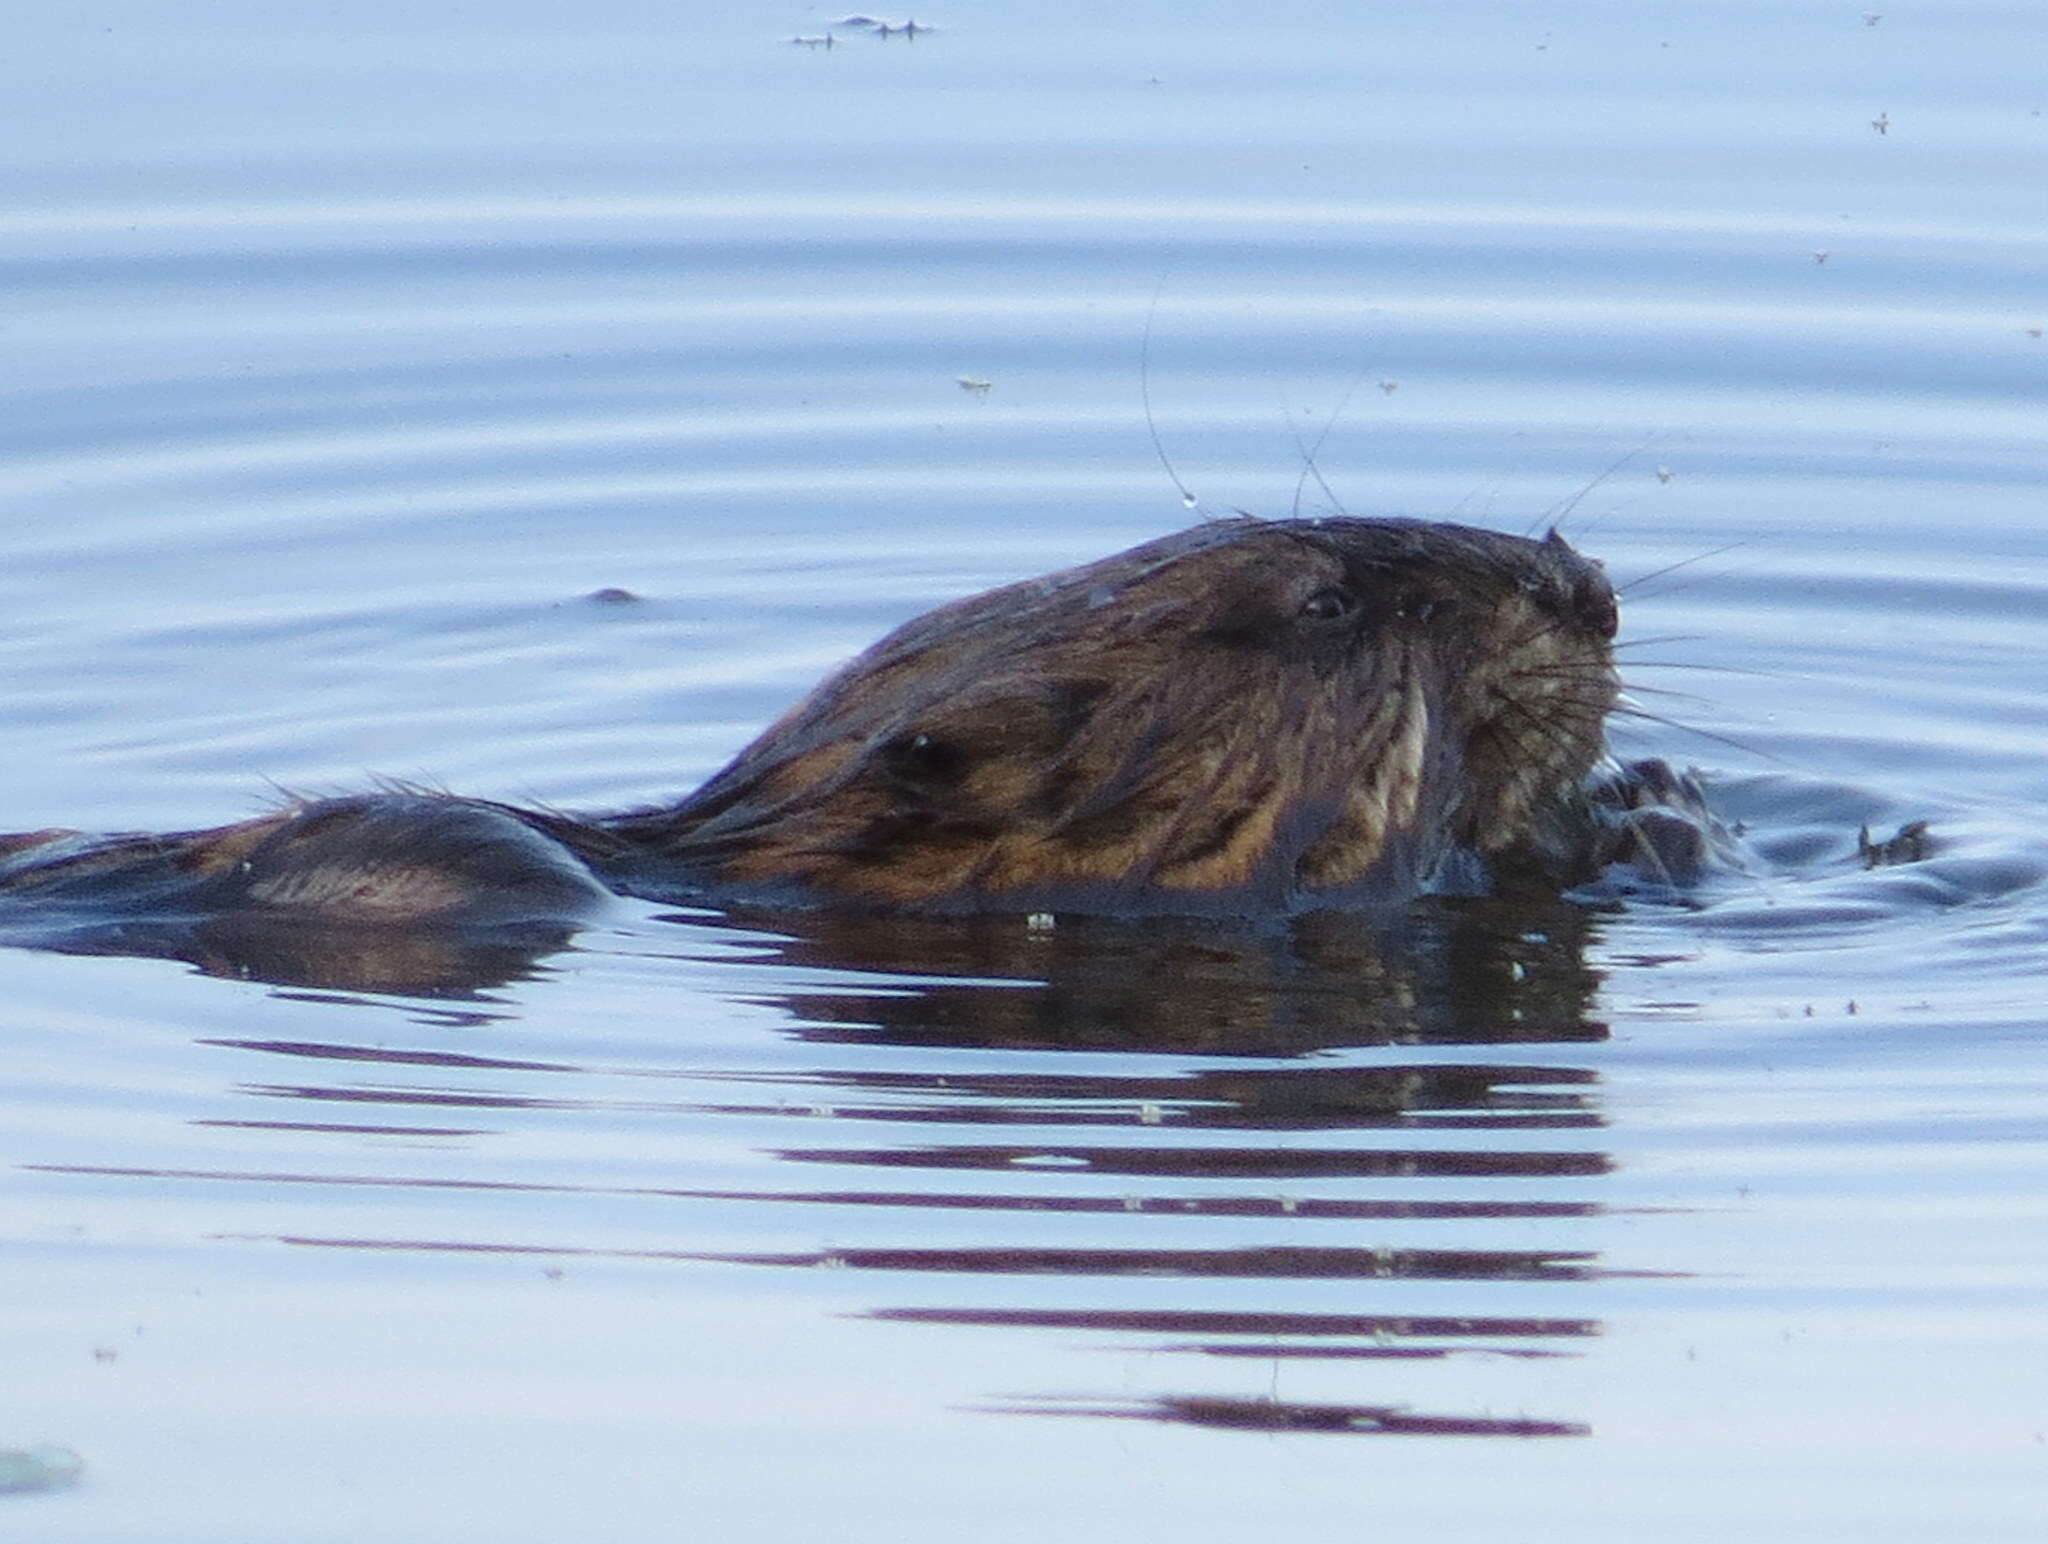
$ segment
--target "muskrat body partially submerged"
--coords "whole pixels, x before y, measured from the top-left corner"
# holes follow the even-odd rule
[[[1599,569],[1554,534],[1541,541],[1416,520],[1214,521],[1097,562],[948,604],[897,629],[822,684],[696,792],[669,806],[587,819],[441,795],[390,791],[303,803],[239,825],[167,836],[88,840],[61,832],[0,839],[0,895],[73,907],[210,914],[242,908],[378,924],[573,916],[609,889],[667,899],[752,900],[919,911],[1264,914],[1365,906],[1522,879],[1563,886],[1590,872],[1599,842],[1582,786],[1602,752],[1604,719],[1615,701],[1613,592]]]

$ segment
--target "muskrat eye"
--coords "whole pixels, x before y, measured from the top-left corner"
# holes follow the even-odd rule
[[[1361,611],[1361,602],[1355,593],[1345,587],[1333,586],[1318,590],[1304,601],[1298,613],[1300,619],[1309,623],[1325,624],[1349,621]]]
[[[918,783],[945,783],[955,781],[964,773],[968,759],[966,753],[957,743],[920,731],[895,736],[880,748],[880,758],[891,774],[906,781]]]

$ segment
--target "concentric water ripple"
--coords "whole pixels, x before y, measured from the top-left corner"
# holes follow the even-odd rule
[[[8,1449],[74,1448],[86,1467],[65,1492],[1,1499],[45,1540],[651,1537],[706,1528],[741,1538],[1118,1538],[1245,1529],[1302,1536],[2032,1539],[2039,1531],[2042,1059],[2048,627],[2040,17],[2025,7],[1673,12],[1617,7],[983,14],[885,38],[808,13],[468,15],[371,3],[347,17],[121,6],[30,17],[0,73],[31,122],[0,166],[6,456],[0,458],[0,646],[8,829],[185,829],[381,775],[577,809],[632,805],[693,787],[837,660],[918,609],[1234,510],[1411,514],[1566,533],[1623,586],[1632,704],[1616,752],[1698,764],[1741,850],[1701,891],[1434,906],[1389,925],[932,924],[620,907],[588,932],[484,949],[170,929],[0,952],[10,1000]],[[1922,820],[1926,861],[1869,869],[1858,846]]]

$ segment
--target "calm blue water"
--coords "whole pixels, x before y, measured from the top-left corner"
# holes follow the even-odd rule
[[[1520,532],[1556,520],[1623,583],[1636,705],[1615,748],[1700,765],[1750,854],[1692,905],[1426,918],[1394,958],[1335,923],[1280,939],[1099,930],[873,933],[621,906],[599,926],[458,996],[364,990],[360,960],[306,959],[295,984],[236,979],[235,964],[5,951],[0,1449],[62,1443],[85,1460],[78,1485],[0,1499],[0,1535],[56,1541],[661,1538],[1108,1539],[1253,1530],[1309,1539],[2038,1540],[2044,1530],[2048,810],[2048,442],[2047,12],[2022,4],[1620,6],[951,6],[914,39],[836,26],[834,8],[368,4],[337,12],[235,4],[62,6],[18,19],[0,73],[0,387],[0,828],[186,829],[382,775],[590,809],[688,789],[840,658],[925,606],[1240,508],[1448,516]],[[1855,835],[1925,818],[1938,838],[1928,863],[1865,873]]]

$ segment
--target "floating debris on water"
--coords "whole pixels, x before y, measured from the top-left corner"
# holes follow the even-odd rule
[[[64,1489],[76,1484],[82,1475],[83,1461],[75,1451],[59,1446],[46,1445],[25,1449],[0,1449],[0,1494],[40,1493]]]
[[[913,18],[897,21],[855,13],[827,24],[831,27],[854,30],[866,30],[883,39],[897,34],[913,41],[919,35],[931,32],[937,29]]]

